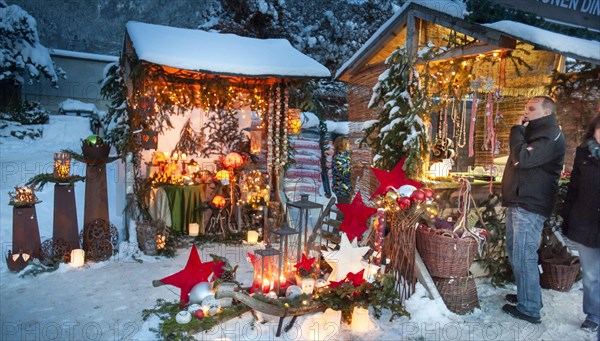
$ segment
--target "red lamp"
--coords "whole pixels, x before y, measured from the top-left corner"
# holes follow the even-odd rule
[[[228,169],[236,169],[240,167],[244,162],[243,158],[239,153],[235,152],[231,152],[224,157],[223,162],[223,166]]]

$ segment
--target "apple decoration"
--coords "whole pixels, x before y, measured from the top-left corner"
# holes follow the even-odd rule
[[[423,201],[426,199],[426,195],[422,190],[418,189],[414,191],[413,192],[411,195],[411,199],[412,199],[419,202]]]
[[[397,202],[399,206],[402,210],[406,210],[409,209],[412,203],[411,199],[407,197],[399,197],[397,200]]]
[[[425,195],[425,196],[428,200],[429,199],[433,198],[434,194],[434,191],[432,189],[428,188],[421,189]]]

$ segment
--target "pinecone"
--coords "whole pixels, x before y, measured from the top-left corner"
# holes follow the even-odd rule
[[[235,272],[233,271],[224,271],[221,276],[221,279],[225,282],[229,282],[234,281],[235,277]]]
[[[310,271],[305,269],[301,267],[298,270],[298,274],[302,277],[306,277],[310,275]]]

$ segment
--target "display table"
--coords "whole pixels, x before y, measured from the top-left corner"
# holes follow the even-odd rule
[[[155,199],[158,203],[165,200],[162,196],[166,195],[169,205],[171,225],[170,226],[172,231],[184,234],[188,234],[188,227],[190,223],[197,223],[202,226],[201,231],[203,231],[210,216],[210,210],[205,210],[201,207],[206,207],[208,202],[214,197],[215,187],[211,182],[210,184],[203,184],[188,186],[164,186],[160,188],[161,190],[155,189]]]

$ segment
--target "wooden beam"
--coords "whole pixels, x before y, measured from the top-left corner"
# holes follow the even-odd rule
[[[418,49],[418,44],[419,30],[416,26],[416,21],[414,17],[410,11],[407,16],[407,21],[406,46],[407,52],[409,56],[410,60],[415,60],[417,55]]]
[[[487,44],[482,42],[477,42],[475,43],[461,47],[457,47],[447,51],[439,55],[430,61],[440,61],[458,58],[462,57],[473,56],[481,54],[484,54],[499,50],[511,50],[509,49]],[[419,60],[418,63],[423,63],[423,60]]]

